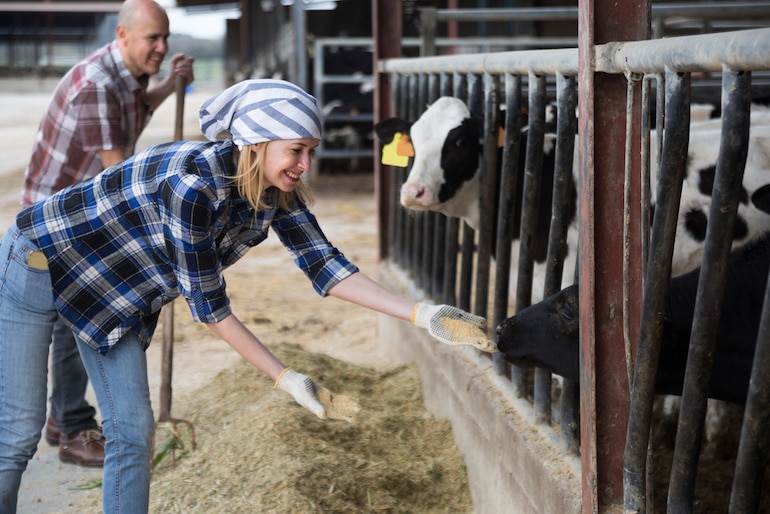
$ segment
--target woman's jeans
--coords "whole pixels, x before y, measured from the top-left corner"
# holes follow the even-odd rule
[[[49,346],[57,314],[54,308],[49,272],[27,266],[29,253],[37,248],[12,225],[0,242],[0,513],[16,513],[17,496],[22,474],[36,450],[45,420]],[[103,479],[103,512],[108,513],[146,513],[148,508],[154,420],[151,407],[147,375],[146,357],[136,336],[129,332],[104,356],[78,339],[78,346],[86,369],[97,397],[103,421],[103,432],[106,439]]]

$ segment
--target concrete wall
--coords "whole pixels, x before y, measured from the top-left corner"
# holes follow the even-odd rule
[[[470,348],[451,347],[434,340],[424,331],[415,329],[408,323],[385,316],[379,316],[378,339],[381,353],[394,364],[415,363],[420,373],[426,406],[437,418],[449,418],[452,424],[455,442],[465,458],[474,506],[476,514],[579,513],[581,504],[580,458],[564,454],[557,434],[549,427],[535,426],[533,410],[528,402],[515,398],[509,382],[496,374],[488,356]],[[420,300],[419,292],[410,291],[410,283],[401,272],[384,263],[380,267],[380,282]]]

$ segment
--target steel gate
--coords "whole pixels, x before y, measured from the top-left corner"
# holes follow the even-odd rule
[[[624,277],[624,334],[629,376],[618,380],[632,382],[624,464],[624,501],[626,512],[646,512],[646,463],[660,334],[644,329],[654,325],[668,284],[676,218],[686,149],[676,137],[688,138],[691,75],[701,71],[722,75],[723,147],[716,173],[725,196],[713,199],[724,210],[735,204],[743,166],[727,167],[730,152],[745,154],[749,133],[742,129],[748,116],[752,73],[770,69],[770,28],[710,35],[598,45],[594,54],[597,72],[625,75],[628,84],[626,166],[624,172],[627,240],[635,233],[642,234],[642,259],[646,264],[643,307],[638,311],[627,301],[633,293],[631,277]],[[438,96],[455,96],[466,101],[472,112],[484,114],[485,132],[483,149],[481,206],[491,206],[499,197],[501,205],[515,194],[517,174],[525,172],[522,232],[532,226],[527,222],[540,194],[538,181],[545,105],[554,98],[558,105],[557,174],[572,173],[575,138],[578,61],[578,49],[566,49],[380,60],[378,72],[389,77],[394,114],[413,121]],[[393,168],[390,174],[387,229],[390,260],[407,273],[417,289],[436,302],[449,303],[488,317],[492,328],[512,312],[530,305],[533,261],[525,244],[521,246],[515,305],[509,305],[508,279],[511,220],[506,210],[483,209],[479,233],[441,214],[411,216],[398,203],[398,190],[408,170]],[[728,217],[719,223],[709,223],[703,267],[703,283],[708,285],[697,306],[691,357],[695,370],[685,386],[686,407],[681,417],[680,427],[668,501],[669,511],[690,511],[707,394],[700,385],[710,374],[709,348],[713,348],[714,319],[705,314],[720,303],[725,279],[718,269],[728,253],[733,220]],[[762,467],[767,460],[769,437],[756,427],[767,426],[769,379],[758,372],[766,365],[770,303],[766,302],[733,490],[731,512],[755,512],[759,500]],[[561,410],[553,417],[550,375],[538,369],[534,378],[492,356],[495,371],[510,380],[516,394],[526,398],[530,388],[537,423],[548,425],[558,416],[566,451],[578,451],[577,384],[563,383]],[[637,171],[649,182],[649,152],[660,152],[660,177],[656,212],[674,213],[654,218],[670,222],[649,226],[649,217],[632,209],[629,188]],[[571,192],[555,186],[549,248],[550,263],[544,295],[559,289],[566,224],[558,207]],[[498,157],[496,128],[501,107],[507,112],[502,156]],[[520,148],[515,136],[524,122],[530,127],[527,148]],[[656,141],[649,140],[649,126],[662,128],[663,113],[667,124]],[[524,168],[518,170],[519,154],[526,155]],[[510,115],[527,110],[527,119]],[[649,114],[653,106],[657,115],[652,121]],[[638,345],[636,361],[631,357]]]

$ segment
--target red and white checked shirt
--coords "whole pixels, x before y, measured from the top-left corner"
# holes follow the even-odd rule
[[[147,83],[147,76],[139,80],[132,75],[125,65],[116,42],[113,41],[77,64],[60,80],[52,96],[47,112],[42,120],[35,138],[32,156],[26,172],[21,202],[25,207],[43,199],[63,188],[94,176],[103,170],[99,150],[123,149],[126,156],[133,154],[137,140],[150,118],[151,112],[144,99]]]

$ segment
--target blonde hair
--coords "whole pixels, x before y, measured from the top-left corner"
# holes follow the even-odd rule
[[[266,189],[264,176],[261,165],[265,159],[268,142],[257,143],[254,152],[248,146],[239,152],[235,180],[240,195],[246,199],[256,211],[269,207],[264,201],[264,193]],[[294,191],[290,192],[279,191],[278,202],[280,207],[286,209],[295,201],[300,201],[310,206],[313,200],[312,195],[308,187],[303,181],[299,181]]]

